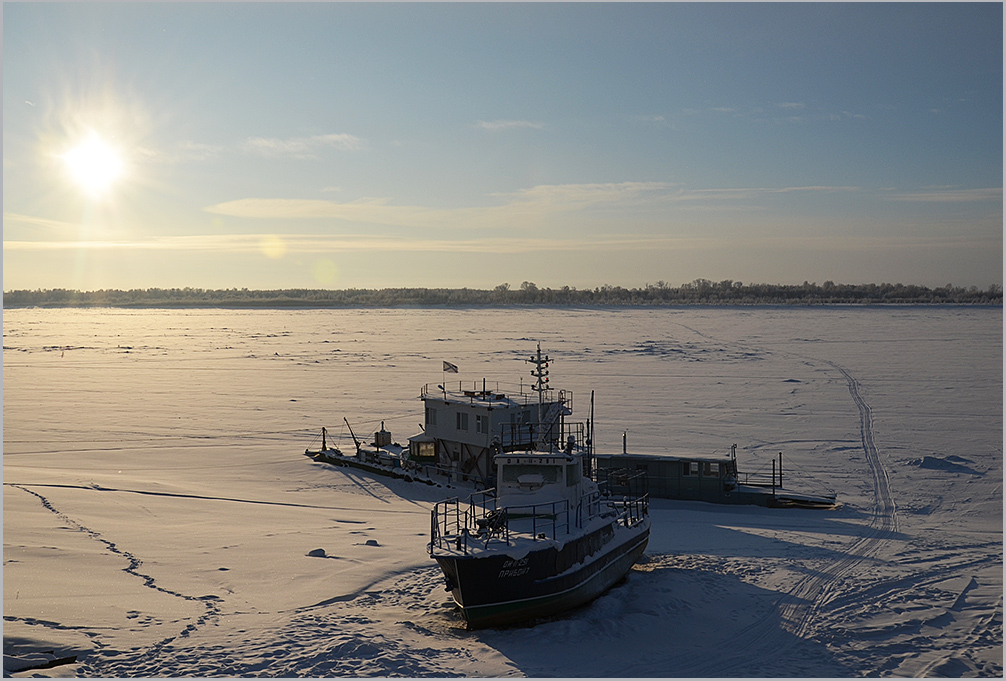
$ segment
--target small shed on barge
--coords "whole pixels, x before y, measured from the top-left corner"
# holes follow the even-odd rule
[[[599,483],[605,483],[611,493],[617,495],[639,493],[637,489],[629,489],[637,483],[632,482],[634,475],[645,486],[645,490],[651,497],[731,503],[730,494],[737,489],[737,471],[735,459],[721,456],[693,456],[616,454],[612,455],[595,455],[596,473]]]
[[[612,495],[631,495],[646,492],[653,498],[701,501],[726,504],[744,504],[778,507],[833,508],[836,504],[836,497],[804,494],[783,488],[782,457],[780,452],[777,467],[774,459],[771,476],[738,473],[736,457],[736,444],[728,455],[656,455],[634,454],[595,455],[594,462],[598,484]]]

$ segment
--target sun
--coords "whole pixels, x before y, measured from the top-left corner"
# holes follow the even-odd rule
[[[92,132],[63,155],[62,159],[71,178],[84,192],[92,196],[106,195],[124,175],[125,165],[121,152],[114,146],[100,137],[97,133]]]

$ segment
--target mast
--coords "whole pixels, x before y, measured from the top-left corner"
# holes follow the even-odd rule
[[[585,439],[586,454],[585,458],[586,466],[586,471],[587,477],[593,479],[594,473],[594,449],[593,445],[594,433],[594,390],[591,390],[590,410],[587,424],[586,441]]]
[[[530,387],[538,393],[538,416],[537,420],[538,436],[537,442],[540,447],[543,442],[544,435],[542,432],[542,426],[544,403],[544,393],[549,390],[548,383],[548,363],[550,359],[546,354],[543,358],[541,351],[540,342],[537,345],[536,355],[532,355],[528,361],[536,366],[531,371],[531,376],[536,379],[535,385]]]

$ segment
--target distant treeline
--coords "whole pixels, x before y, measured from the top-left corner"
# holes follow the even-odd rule
[[[579,289],[566,286],[556,289],[539,287],[525,280],[517,290],[503,283],[490,290],[433,288],[346,289],[341,290],[301,289],[268,290],[230,289],[211,290],[191,288],[77,291],[64,289],[16,290],[3,293],[4,307],[210,307],[243,308],[329,307],[338,308],[411,306],[420,307],[455,306],[481,306],[494,307],[518,305],[560,306],[786,305],[879,304],[920,305],[1003,305],[1003,287],[995,283],[985,290],[948,285],[935,288],[898,284],[836,284],[828,280],[821,285],[805,282],[801,285],[745,284],[729,280],[718,282],[699,279],[679,287],[672,287],[663,282],[630,289],[607,285],[591,289]]]

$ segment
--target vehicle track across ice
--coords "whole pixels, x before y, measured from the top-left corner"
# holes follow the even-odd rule
[[[776,657],[802,639],[813,638],[816,631],[823,623],[819,616],[824,608],[842,592],[842,585],[855,575],[862,562],[872,557],[897,530],[898,522],[889,475],[875,444],[872,408],[862,395],[859,381],[844,367],[834,362],[790,353],[782,353],[797,356],[806,361],[823,363],[838,371],[846,381],[850,395],[859,412],[861,446],[872,474],[874,498],[870,522],[863,534],[843,549],[838,559],[811,570],[788,591],[780,596],[765,617],[736,634],[733,639],[737,644],[718,659],[711,661],[684,659],[674,674],[681,676],[751,674],[751,669],[757,669],[759,659],[766,654]],[[726,342],[687,326],[681,326],[696,334],[717,342]]]
[[[803,579],[781,604],[780,611],[784,624],[797,636],[804,637],[813,634],[819,610],[834,598],[844,579],[854,572],[857,565],[875,554],[879,549],[898,529],[898,521],[888,472],[875,445],[871,407],[862,396],[858,380],[845,368],[833,362],[823,361],[839,371],[846,380],[851,395],[860,413],[861,443],[873,477],[874,500],[872,517],[867,532],[845,549],[840,559]]]

